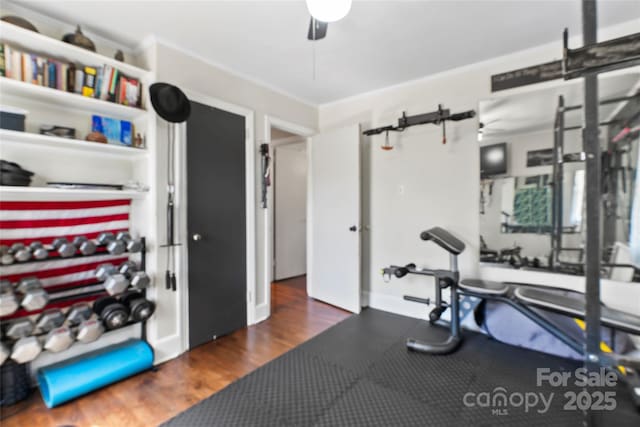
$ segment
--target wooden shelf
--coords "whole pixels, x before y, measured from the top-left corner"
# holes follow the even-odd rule
[[[106,154],[122,157],[131,160],[135,160],[147,156],[148,150],[112,144],[105,144],[73,139],[43,135],[39,134],[0,129],[0,146],[5,143],[10,143],[23,144],[32,147],[43,147],[57,149],[67,149],[103,155]]]
[[[0,92],[6,95],[22,97],[37,101],[49,103],[53,106],[60,106],[74,109],[124,120],[132,121],[145,116],[148,111],[141,109],[127,106],[102,100],[82,96],[77,94],[24,82],[4,77],[0,77]]]
[[[25,50],[25,52],[34,53],[53,58],[89,66],[96,66],[109,65],[118,69],[128,76],[143,80],[148,76],[149,71],[82,48],[61,41],[36,32],[30,31],[6,22],[0,22],[0,40],[5,43],[16,46]]]
[[[121,199],[143,199],[149,192],[145,192],[126,190],[106,190],[84,189],[64,189],[49,187],[31,187],[9,186],[0,186],[0,199],[6,201],[51,200],[77,200],[90,198],[98,200]]]

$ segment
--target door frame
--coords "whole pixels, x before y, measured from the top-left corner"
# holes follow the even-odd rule
[[[273,140],[270,147],[273,153],[271,162],[272,168],[271,174],[272,178],[271,183],[273,188],[272,219],[270,226],[273,227],[272,240],[272,281],[276,281],[277,256],[276,251],[276,240],[277,229],[276,224],[277,210],[276,201],[277,193],[276,188],[277,182],[278,154],[277,149],[297,144],[304,145],[306,151],[308,147],[308,138],[301,136],[293,136],[285,138]],[[306,234],[306,224],[307,206],[308,202],[306,193],[307,189],[305,184],[305,236]],[[306,275],[306,255],[305,258],[305,271],[304,275]],[[308,157],[305,152],[305,161],[308,161]],[[305,237],[305,252],[306,250],[306,235]],[[285,279],[287,279],[295,276],[287,277]]]
[[[260,257],[263,266],[264,274],[264,279],[261,285],[256,288],[256,293],[261,292],[264,296],[264,302],[256,307],[256,322],[267,319],[271,313],[271,285],[274,276],[273,259],[274,255],[273,251],[274,239],[274,213],[273,204],[275,201],[273,195],[273,186],[268,190],[267,209],[263,209],[264,233],[263,239],[264,243],[263,252]],[[315,134],[316,130],[282,119],[272,115],[264,115],[264,133],[265,143],[269,144],[270,155],[273,156],[273,150],[271,134],[271,126],[298,135],[306,141],[308,151],[311,136]],[[310,218],[307,216],[307,234],[309,231]],[[309,200],[307,192],[307,214],[309,214]],[[307,190],[310,189],[307,182]],[[307,238],[307,248],[309,247]]]
[[[256,312],[255,300],[252,293],[256,287],[256,227],[255,172],[255,163],[254,112],[249,109],[212,97],[190,89],[182,89],[189,100],[245,117],[245,158],[246,234],[246,293],[247,325],[255,324]],[[176,189],[177,194],[177,216],[180,226],[178,232],[178,241],[183,242],[180,258],[178,274],[183,278],[186,285],[178,288],[179,311],[182,351],[189,350],[189,274],[188,240],[187,211],[188,207],[187,192],[187,161],[186,144],[178,144],[177,152],[176,171],[178,185]],[[187,141],[187,125],[180,127],[180,141]]]

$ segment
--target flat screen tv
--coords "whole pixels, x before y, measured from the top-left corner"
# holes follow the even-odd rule
[[[480,147],[480,172],[483,179],[496,176],[506,175],[507,171],[507,143],[499,143]]]

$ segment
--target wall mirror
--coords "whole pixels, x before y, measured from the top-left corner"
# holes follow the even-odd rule
[[[509,95],[499,94],[480,102],[478,136],[480,155],[480,258],[482,263],[506,268],[529,269],[579,275],[583,275],[585,250],[585,158],[582,152],[583,98],[582,79],[554,84]],[[640,175],[638,171],[640,152],[640,70],[633,70],[599,78],[601,162],[602,201],[601,205],[602,277],[620,281],[640,281]]]

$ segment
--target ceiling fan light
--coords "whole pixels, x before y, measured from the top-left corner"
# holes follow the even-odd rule
[[[328,23],[337,21],[345,17],[349,13],[352,4],[352,0],[306,0],[307,7],[312,17],[319,21]]]

